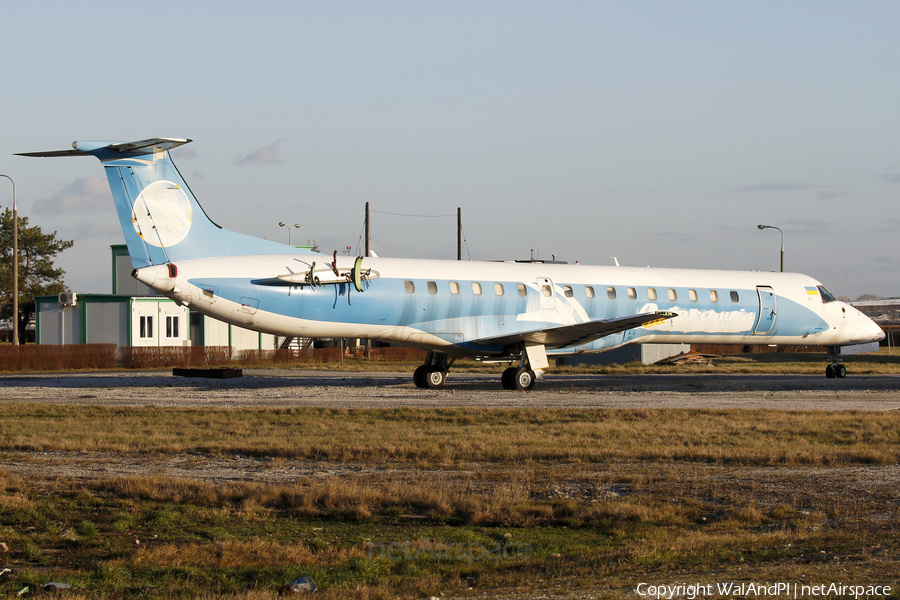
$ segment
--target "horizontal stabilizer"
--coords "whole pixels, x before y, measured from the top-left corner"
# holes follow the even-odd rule
[[[69,150],[23,153],[17,153],[17,156],[40,157],[82,156],[94,155],[101,151],[110,151],[123,154],[151,154],[168,150],[188,143],[193,140],[177,138],[153,138],[134,142],[92,141],[77,141],[72,143],[73,149]]]
[[[666,311],[655,312],[633,315],[611,319],[598,320],[570,325],[563,325],[489,338],[483,338],[472,342],[480,345],[489,344],[507,345],[521,343],[542,344],[547,347],[554,348],[586,344],[597,339],[641,326],[662,321],[676,317],[677,313]]]

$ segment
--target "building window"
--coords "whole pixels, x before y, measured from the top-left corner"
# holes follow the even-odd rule
[[[718,302],[718,295],[716,290],[710,290],[709,294],[710,296],[710,300],[713,302]]]
[[[697,290],[691,289],[689,291],[689,296],[690,300],[696,302],[698,299],[698,295],[696,291]]]
[[[458,283],[456,282],[450,282],[450,290],[452,294],[459,294],[460,292],[460,288]]]
[[[730,297],[732,301],[736,303],[739,302],[739,296],[737,291],[730,291]]]
[[[142,339],[151,339],[154,337],[153,330],[153,316],[140,316],[139,323],[139,337]]]
[[[427,284],[428,292],[431,294],[436,294],[437,292],[437,286],[436,282],[432,281],[428,281]]]
[[[405,289],[407,293],[414,293],[415,291],[415,287],[413,282],[409,280],[405,281]]]
[[[166,316],[166,338],[179,338],[179,316]]]
[[[656,288],[648,288],[647,292],[648,294],[648,299],[652,301],[657,299],[657,293],[655,289]]]
[[[472,290],[474,295],[481,295],[482,293],[482,288],[480,283],[474,282],[472,284]]]
[[[607,287],[607,294],[609,299],[615,299],[616,297],[616,291],[614,287]]]
[[[588,298],[594,298],[595,296],[594,290],[592,286],[586,286],[585,290],[587,299]]]
[[[500,283],[495,283],[494,285],[495,295],[500,296],[504,295],[504,288],[502,284]]]
[[[677,294],[675,290],[670,288],[669,290],[668,288],[668,299],[671,301],[676,301],[677,299]]]
[[[527,295],[527,289],[525,285],[526,284],[519,283],[521,284],[517,284],[518,295],[523,297]]]
[[[567,285],[563,287],[564,292],[564,296],[568,298],[572,298],[573,296],[573,291],[571,286]]]
[[[629,299],[636,299],[637,294],[635,288],[633,288],[629,287],[628,289],[627,287],[627,294]]]

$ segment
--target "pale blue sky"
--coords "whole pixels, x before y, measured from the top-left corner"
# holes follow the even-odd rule
[[[840,295],[900,296],[898,247],[900,178],[900,2],[792,2],[164,2],[147,3],[93,2],[8,3],[3,9],[0,171],[16,179],[20,214],[76,243],[59,261],[73,291],[110,291],[108,245],[123,241],[100,163],[91,158],[26,159],[12,153],[67,148],[74,139],[134,140],[157,136],[188,137],[196,141],[172,154],[207,213],[224,227],[287,242],[279,221],[303,224],[293,242],[315,239],[325,252],[358,244],[366,200],[375,211],[441,215],[461,210],[472,259],[528,258],[531,249],[572,262],[645,266],[777,270],[781,236],[755,228],[759,222],[779,226],[786,232],[786,269],[811,274]],[[400,218],[373,214],[373,248],[382,256],[455,258],[455,218]],[[12,194],[0,181],[0,205],[9,206]]]

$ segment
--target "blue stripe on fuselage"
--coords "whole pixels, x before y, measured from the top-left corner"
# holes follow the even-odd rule
[[[190,283],[201,288],[214,288],[217,296],[236,302],[248,296],[259,300],[259,310],[294,318],[330,323],[408,327],[432,334],[460,347],[471,347],[468,341],[592,320],[607,319],[660,310],[709,315],[711,329],[681,329],[675,319],[669,327],[649,328],[641,327],[594,341],[576,349],[586,352],[611,348],[650,335],[691,335],[741,338],[752,334],[759,308],[757,289],[739,289],[737,302],[733,302],[728,290],[718,290],[718,301],[712,301],[708,290],[697,290],[698,300],[690,300],[689,288],[674,288],[678,300],[669,300],[667,288],[654,288],[660,297],[648,301],[648,286],[634,288],[636,298],[629,298],[627,286],[614,286],[616,298],[609,298],[606,285],[593,285],[594,298],[588,297],[586,285],[571,285],[572,298],[566,298],[562,291],[565,284],[555,284],[554,302],[559,310],[554,321],[538,310],[541,301],[539,287],[535,282],[525,283],[526,296],[519,295],[517,281],[493,282],[458,280],[459,294],[450,293],[450,280],[436,281],[437,293],[429,293],[428,280],[413,279],[414,293],[407,292],[405,280],[382,277],[371,281],[364,292],[357,292],[348,285],[325,285],[320,287],[255,285],[244,279],[226,278],[194,278]],[[827,323],[811,309],[778,295],[776,327],[768,336],[799,336],[828,329]],[[742,313],[746,327],[729,332],[715,326],[717,321],[737,314]],[[481,295],[473,294],[472,283],[480,283]],[[503,284],[503,296],[495,293],[495,283]],[[553,352],[573,352],[574,347]]]

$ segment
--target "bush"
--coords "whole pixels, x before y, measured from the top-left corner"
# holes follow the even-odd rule
[[[77,345],[44,345],[0,346],[0,369],[7,371],[33,371],[79,369],[109,369],[116,367],[117,357],[116,344],[79,344]]]

